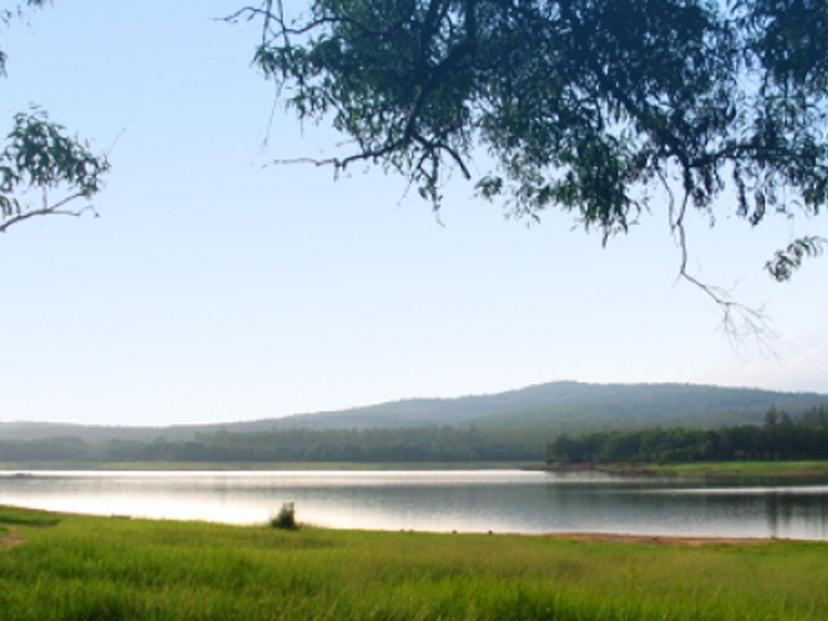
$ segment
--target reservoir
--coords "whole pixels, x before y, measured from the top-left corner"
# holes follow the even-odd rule
[[[678,536],[787,538],[828,541],[828,485],[728,484],[583,473],[565,474],[515,470],[444,471],[356,471],[130,472],[64,471],[0,472],[0,504],[87,514],[211,521],[238,524],[265,523],[286,502],[294,502],[298,521],[330,528],[515,533],[597,533]]]

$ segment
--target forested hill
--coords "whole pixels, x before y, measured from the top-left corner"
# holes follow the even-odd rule
[[[797,411],[828,401],[828,396],[814,393],[787,393],[753,389],[684,384],[593,384],[567,381],[547,383],[496,394],[468,396],[449,399],[411,399],[335,412],[298,415],[274,420],[245,423],[234,430],[264,428],[330,429],[420,427],[426,425],[443,425],[509,428],[539,428],[566,431],[588,430],[597,425],[619,428],[677,424],[704,427],[735,423],[760,421],[769,407]]]
[[[115,439],[142,441],[161,437],[170,440],[185,440],[201,434],[222,431],[241,433],[256,431],[296,429],[317,430],[424,428],[434,426],[477,427],[481,429],[541,430],[546,434],[667,426],[709,427],[761,421],[764,414],[771,406],[794,413],[819,404],[828,403],[828,396],[812,393],[786,393],[751,389],[682,384],[593,384],[574,382],[553,382],[496,394],[468,396],[448,399],[411,399],[339,411],[297,415],[284,418],[210,425],[143,428],[17,423],[0,423],[0,439],[63,437],[75,437],[93,441]],[[228,413],[228,418],[243,418],[244,412]]]

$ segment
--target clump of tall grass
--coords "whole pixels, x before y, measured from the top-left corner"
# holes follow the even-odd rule
[[[298,530],[299,526],[295,518],[295,507],[293,502],[283,503],[283,504],[279,512],[270,518],[269,524],[273,528],[285,530]]]

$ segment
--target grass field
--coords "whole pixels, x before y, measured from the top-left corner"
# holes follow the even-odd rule
[[[712,478],[801,479],[819,479],[828,480],[828,461],[737,461],[733,462],[706,462],[679,464],[620,464],[600,466],[601,471],[619,473],[638,473],[698,478]]]
[[[293,533],[265,528],[69,516],[0,508],[0,523],[7,532],[0,540],[0,621],[155,619],[159,620],[257,620],[261,619],[332,620],[526,620],[589,621],[781,619],[828,620],[828,544],[795,542],[685,543],[596,540],[579,541],[548,537],[359,532],[305,528]]]

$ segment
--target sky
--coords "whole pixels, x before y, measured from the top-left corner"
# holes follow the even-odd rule
[[[18,225],[1,237],[2,299],[0,306],[0,419],[132,425],[148,425],[246,420],[414,397],[488,393],[554,380],[597,382],[689,382],[828,393],[828,258],[810,262],[787,284],[775,284],[763,270],[764,261],[798,234],[828,235],[826,217],[772,218],[753,230],[722,203],[715,227],[700,213],[689,224],[691,271],[706,281],[727,287],[744,304],[763,307],[770,324],[765,347],[751,341],[734,343],[722,332],[720,312],[698,289],[676,278],[680,258],[662,205],[655,204],[637,226],[602,249],[599,236],[585,234],[567,214],[548,212],[538,226],[505,217],[502,205],[486,203],[459,177],[446,186],[440,225],[415,191],[406,196],[404,180],[374,168],[358,168],[335,181],[331,169],[271,163],[277,158],[324,155],[341,139],[326,127],[302,126],[279,106],[269,124],[275,89],[249,64],[258,34],[254,24],[229,25],[216,19],[242,6],[233,0],[159,4],[61,0],[1,33],[9,61],[2,89],[2,131],[10,130],[12,114],[34,104],[108,154],[113,168],[95,202],[101,218],[47,218]]]

